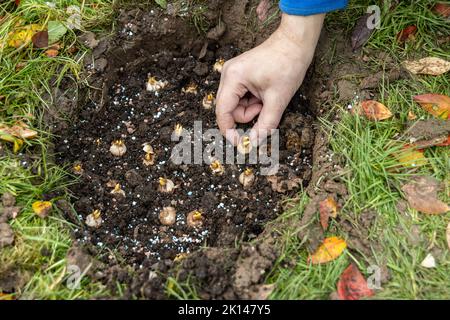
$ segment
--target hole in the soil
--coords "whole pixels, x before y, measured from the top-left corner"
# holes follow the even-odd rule
[[[298,93],[291,102],[280,125],[280,169],[276,177],[268,178],[259,174],[259,165],[235,165],[223,164],[223,174],[214,174],[210,164],[175,165],[170,159],[172,148],[178,143],[171,140],[171,135],[177,123],[192,134],[194,121],[200,121],[204,131],[216,127],[214,110],[203,107],[204,97],[217,91],[221,74],[213,70],[214,62],[220,58],[228,59],[238,53],[234,47],[210,44],[204,57],[200,61],[188,53],[184,54],[166,48],[164,44],[151,54],[139,47],[133,47],[122,56],[139,52],[145,57],[129,63],[111,53],[108,63],[112,68],[101,81],[108,86],[106,104],[100,109],[93,101],[82,107],[78,118],[58,145],[59,161],[74,166],[74,173],[80,175],[80,182],[72,187],[75,205],[81,221],[98,209],[101,214],[101,225],[97,228],[83,226],[77,233],[78,239],[102,247],[115,248],[131,264],[141,264],[145,260],[155,262],[164,259],[173,259],[179,254],[191,252],[204,245],[225,247],[234,245],[236,239],[250,239],[262,232],[265,223],[281,213],[281,200],[294,194],[308,183],[312,171],[313,117],[307,113],[307,100]],[[168,83],[158,94],[145,89],[150,75]],[[239,180],[240,175],[251,166],[256,179],[249,188],[244,188]],[[176,187],[170,192],[163,192],[160,177],[172,180]],[[193,228],[188,220],[196,218],[203,222]],[[186,86],[196,84],[196,94],[187,92]],[[154,38],[143,43],[157,45]],[[188,215],[197,210],[199,214],[193,218]],[[164,210],[164,223],[159,217]],[[116,144],[113,156],[111,144]],[[119,148],[122,142],[127,151]],[[204,147],[211,142],[202,142]]]

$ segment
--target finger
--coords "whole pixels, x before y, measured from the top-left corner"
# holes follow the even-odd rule
[[[235,145],[239,139],[239,135],[235,129],[236,123],[233,114],[233,112],[237,107],[241,99],[248,90],[234,77],[230,77],[225,72],[222,76],[220,86],[217,97],[216,112],[216,120],[222,134]]]
[[[236,123],[247,123],[253,120],[260,112],[262,108],[262,104],[254,104],[252,105],[246,106],[240,105],[234,110],[232,114]]]
[[[273,94],[267,94],[267,96],[264,100],[262,109],[260,113],[257,121],[253,127],[250,133],[250,138],[253,145],[258,145],[262,144],[267,137],[271,134],[271,130],[277,128],[283,114],[285,106],[278,97],[277,95]]]

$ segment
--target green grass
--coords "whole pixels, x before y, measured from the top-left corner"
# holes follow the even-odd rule
[[[429,163],[417,170],[401,169],[392,155],[398,151],[408,112],[412,111],[421,119],[431,118],[412,99],[413,94],[438,93],[450,95],[450,79],[447,74],[438,77],[416,76],[391,83],[380,82],[377,98],[394,112],[394,118],[380,122],[370,122],[363,118],[349,114],[345,106],[333,100],[330,104],[330,110],[340,112],[340,122],[332,122],[327,118],[321,119],[322,126],[329,132],[331,149],[340,158],[346,171],[342,178],[347,186],[349,197],[339,214],[344,218],[357,216],[366,209],[374,210],[377,214],[376,222],[369,232],[368,239],[381,245],[371,258],[347,250],[335,261],[319,266],[312,266],[306,262],[307,252],[297,236],[296,223],[289,223],[290,227],[277,230],[281,236],[282,253],[266,282],[276,284],[276,288],[270,297],[274,299],[327,299],[334,290],[340,275],[350,261],[355,262],[363,273],[368,276],[367,266],[374,264],[387,265],[391,278],[376,295],[375,299],[450,299],[450,257],[445,238],[445,228],[450,219],[449,213],[439,216],[427,216],[412,209],[400,213],[396,206],[402,198],[401,185],[416,173],[431,175],[445,182],[445,191],[440,194],[443,201],[449,202],[450,180],[449,148],[430,148],[425,153]],[[6,154],[0,158],[0,194],[9,191],[16,195],[19,204],[24,208],[18,218],[11,222],[16,236],[15,246],[0,251],[0,273],[13,270],[19,272],[27,282],[16,294],[17,297],[40,299],[84,299],[111,294],[101,284],[84,279],[79,289],[72,290],[67,287],[66,253],[71,244],[70,231],[72,227],[55,207],[47,219],[36,218],[31,209],[32,203],[56,192],[62,196],[51,198],[53,202],[64,196],[68,173],[51,163],[51,137],[43,121],[44,110],[50,107],[44,96],[61,84],[62,78],[80,81],[81,61],[87,50],[76,43],[76,33],[70,30],[62,40],[63,48],[57,58],[47,58],[42,52],[29,46],[19,49],[3,48],[0,53],[0,122],[9,124],[20,118],[40,133],[38,139],[28,141],[20,154],[12,154],[10,144],[1,144]],[[373,33],[364,49],[369,57],[368,66],[375,72],[384,70],[384,61],[379,61],[372,52],[385,51],[398,64],[404,60],[431,55],[450,60],[449,43],[440,45],[435,38],[449,36],[448,22],[431,12],[430,7],[436,1],[401,1],[395,10],[389,10],[389,5],[382,6],[381,28]],[[19,9],[10,3],[0,5],[0,16],[7,16],[0,22],[0,43],[4,43],[17,22],[44,24],[51,20],[63,21],[68,17],[64,9],[69,5],[78,5],[82,10],[82,31],[108,32],[113,28],[117,2],[112,0],[58,0],[54,9],[37,0],[22,0]],[[347,10],[327,15],[327,29],[334,30],[338,27],[350,33],[357,19],[372,1],[352,1]],[[181,282],[169,277],[166,290],[169,296],[180,299],[199,299],[193,279]],[[204,33],[209,27],[203,16],[204,8],[201,1],[194,0],[181,7],[179,15],[187,14],[199,31]],[[276,223],[296,221],[300,218],[309,198],[302,192],[296,206],[282,215]],[[396,40],[397,33],[410,24],[418,25],[416,40],[400,46]],[[433,269],[425,269],[419,265],[428,252],[437,252],[438,266]],[[348,236],[334,222],[328,235]],[[418,230],[420,236],[417,243],[411,244],[412,230]],[[340,52],[333,51],[329,61],[338,61]],[[139,1],[140,6],[154,4],[154,0]],[[79,49],[75,54],[68,50],[76,44]],[[18,70],[18,65],[24,62],[25,66]],[[192,12],[188,11],[190,5],[196,9]],[[22,165],[27,154],[27,166]],[[118,294],[124,288],[118,287]],[[312,222],[318,223],[318,217]]]
[[[79,289],[70,290],[66,284],[67,278],[65,256],[71,245],[70,226],[61,216],[55,206],[51,215],[46,219],[40,219],[31,211],[31,203],[55,192],[64,195],[68,179],[65,171],[50,162],[51,137],[42,119],[45,109],[49,107],[44,96],[60,85],[63,78],[79,81],[81,68],[80,62],[87,50],[76,43],[76,31],[69,30],[61,41],[63,47],[56,58],[47,58],[40,49],[33,49],[31,45],[16,49],[5,46],[9,32],[14,31],[16,23],[45,25],[50,20],[66,21],[67,17],[66,8],[70,5],[79,5],[82,16],[82,30],[101,30],[106,25],[111,26],[113,11],[113,1],[106,0],[78,1],[53,1],[56,7],[50,7],[42,1],[32,0],[23,0],[17,9],[11,2],[0,4],[0,16],[4,17],[0,25],[0,42],[3,48],[0,52],[0,96],[4,96],[0,104],[0,123],[11,123],[19,119],[24,121],[40,133],[37,139],[29,140],[19,154],[12,154],[9,144],[2,144],[5,155],[0,158],[0,194],[7,191],[12,192],[23,209],[18,218],[11,222],[16,238],[15,246],[0,251],[0,273],[14,271],[19,272],[26,281],[25,286],[15,293],[17,297],[56,299],[60,298],[69,299],[94,297],[106,293],[105,288],[99,284],[83,280]],[[75,53],[70,53],[70,48],[75,45],[80,49]],[[55,202],[59,197],[55,197],[50,201]],[[21,63],[23,68],[17,68]]]

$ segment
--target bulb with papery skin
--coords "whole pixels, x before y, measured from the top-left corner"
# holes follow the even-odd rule
[[[86,221],[85,222],[87,226],[94,228],[98,228],[102,225],[103,221],[100,210],[96,209],[90,214],[86,217]]]
[[[167,193],[171,193],[174,191],[175,187],[175,185],[173,181],[169,179],[161,177],[160,177],[158,181],[158,189],[160,192]]]
[[[176,211],[174,207],[165,207],[160,211],[159,216],[159,221],[160,221],[162,225],[169,226],[175,224],[176,220]]]
[[[222,164],[217,160],[213,160],[210,165],[210,168],[213,174],[218,175],[222,175],[224,172],[224,168]]]
[[[126,196],[125,191],[121,189],[121,187],[119,183],[117,183],[114,187],[114,188],[110,193],[116,196],[123,197],[125,197]]]
[[[156,77],[149,77],[149,78],[146,84],[146,90],[152,92],[157,92],[165,88],[168,84],[168,82],[167,81],[157,80]]]
[[[198,86],[196,84],[192,83],[187,86],[183,88],[182,87],[182,92],[187,94],[191,94],[196,95],[198,91]]]
[[[203,225],[204,218],[202,212],[199,210],[195,210],[188,213],[186,220],[187,225],[192,228],[201,228]]]
[[[242,172],[239,177],[239,182],[244,186],[242,187],[247,188],[251,186],[255,180],[255,176],[252,169],[250,168],[248,168]]]
[[[209,94],[208,94],[203,98],[202,103],[203,108],[207,109],[208,110],[213,108],[215,104],[215,98],[213,94],[211,93]]]
[[[245,155],[246,154],[250,153],[252,147],[250,139],[251,138],[247,136],[243,136],[237,147],[238,152]]]
[[[127,149],[123,140],[119,139],[120,140],[114,140],[111,145],[109,150],[111,154],[117,157],[121,157],[122,156],[126,153]]]
[[[215,63],[213,67],[213,70],[216,72],[220,73],[222,72],[223,66],[225,62],[225,60],[223,59],[218,59]]]

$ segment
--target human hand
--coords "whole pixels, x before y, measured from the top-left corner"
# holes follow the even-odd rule
[[[312,60],[325,15],[303,16],[294,16],[283,14],[282,21],[279,28],[262,44],[226,62],[223,67],[219,89],[217,95],[216,115],[218,125],[223,135],[235,145],[239,142],[240,137],[235,129],[236,123],[248,123],[258,115],[258,119],[251,130],[250,137],[253,144],[261,142],[271,130],[277,128],[283,113],[289,102],[301,84]]]

